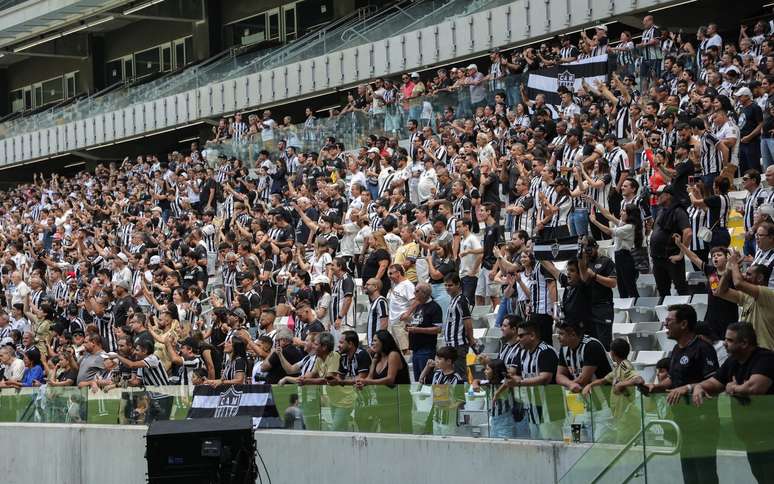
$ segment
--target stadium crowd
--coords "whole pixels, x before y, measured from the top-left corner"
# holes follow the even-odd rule
[[[515,388],[559,384],[571,392],[588,394],[594,386],[611,385],[613,396],[631,398],[630,386],[646,392],[668,392],[670,404],[689,399],[704,409],[706,396],[724,392],[736,396],[774,393],[774,278],[774,97],[774,41],[769,21],[741,27],[738,38],[721,38],[715,23],[701,28],[694,37],[658,28],[649,14],[638,37],[624,31],[617,40],[607,39],[607,27],[510,52],[491,51],[491,65],[440,69],[430,79],[413,72],[358,87],[327,122],[363,135],[363,146],[347,146],[329,135],[311,108],[303,125],[275,121],[271,112],[222,120],[202,149],[194,142],[190,153],[140,156],[71,177],[34,175],[34,181],[0,193],[3,308],[0,318],[0,387],[81,386],[97,391],[121,386],[269,384],[338,385],[456,384],[470,381],[501,396]],[[708,311],[702,322],[691,305],[672,305],[663,324],[676,345],[656,381],[644,381],[632,368],[627,340],[613,337],[614,297],[638,298],[637,277],[652,272],[660,296],[708,291]],[[561,104],[548,104],[542,94],[530,99],[525,86],[530,71],[606,54],[617,62],[609,81],[560,91]],[[474,337],[471,310],[488,306],[503,334],[499,353],[478,356],[486,366],[485,379],[469,380],[466,358],[482,349]],[[502,436],[540,436],[541,410],[510,398],[490,410]],[[706,458],[683,459],[685,482],[718,482]],[[579,243],[570,260],[556,261],[554,244],[576,236]],[[743,247],[733,248],[730,219],[734,210],[743,216]],[[698,290],[686,281],[686,258],[707,280]],[[773,459],[749,458],[761,483]],[[729,193],[747,191],[737,206]]]

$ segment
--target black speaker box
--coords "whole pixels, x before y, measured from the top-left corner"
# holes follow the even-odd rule
[[[252,416],[241,417],[198,419],[175,421],[156,421],[150,425],[146,438],[146,457],[148,469],[148,483],[153,484],[185,483],[190,484],[231,484],[254,483],[257,477],[257,467],[255,463],[255,441],[252,425]]]

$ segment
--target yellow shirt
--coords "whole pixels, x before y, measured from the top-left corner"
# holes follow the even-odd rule
[[[614,365],[614,369],[604,377],[606,382],[612,385],[629,380],[637,376],[637,372],[634,369],[633,365],[627,360],[623,360],[618,364]],[[613,416],[618,417],[622,416],[628,407],[634,400],[634,388],[627,388],[625,393],[621,394],[616,394],[611,388],[610,403],[609,403]]]
[[[415,261],[419,256],[420,251],[419,245],[413,241],[409,243],[401,245],[397,250],[394,256],[394,263],[403,265],[408,258],[413,258]],[[415,284],[417,283],[417,276],[415,264],[412,264],[409,269],[406,270],[405,275],[408,280]]]
[[[741,314],[739,320],[751,323],[755,330],[759,346],[770,350],[774,350],[774,289],[766,287],[759,286],[758,289],[759,294],[757,300],[737,289],[736,294],[738,295],[736,303],[741,307]]]

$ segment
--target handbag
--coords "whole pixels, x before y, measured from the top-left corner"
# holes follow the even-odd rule
[[[704,226],[699,228],[697,233],[697,237],[705,243],[711,243],[713,236],[713,231],[719,220],[710,228]]]

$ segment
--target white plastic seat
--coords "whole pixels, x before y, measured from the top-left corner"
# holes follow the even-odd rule
[[[627,336],[635,334],[636,323],[617,323],[613,322],[612,332],[613,336]]]
[[[664,321],[668,313],[668,308],[670,305],[681,304],[689,304],[691,300],[691,296],[681,296],[665,296],[661,304],[655,307],[655,310],[658,317],[659,321]]]
[[[484,338],[486,334],[487,330],[487,328],[473,328],[473,335],[476,340],[478,340]]]
[[[663,352],[667,353],[671,352],[676,344],[676,341],[668,338],[666,330],[664,330],[656,333],[657,340],[660,348]]]

